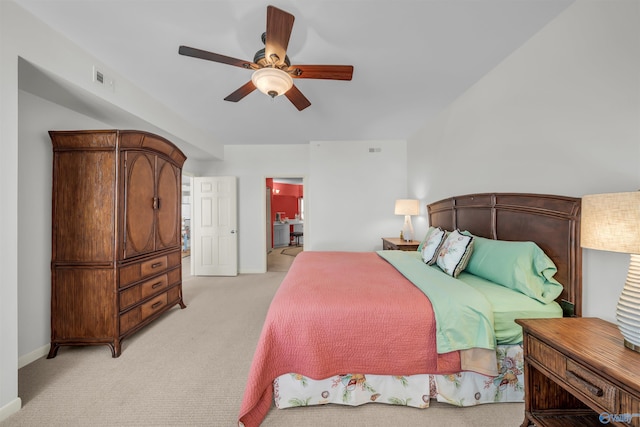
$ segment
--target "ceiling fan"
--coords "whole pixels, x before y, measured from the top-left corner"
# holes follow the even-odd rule
[[[267,8],[267,19],[266,32],[261,35],[265,48],[256,52],[253,62],[234,58],[186,46],[179,46],[179,54],[226,64],[243,68],[254,70],[251,80],[229,95],[223,100],[237,102],[252,92],[257,89],[273,98],[284,94],[300,112],[312,104],[293,83],[294,78],[341,80],[352,80],[353,66],[349,65],[292,65],[286,53],[294,21],[294,16],[269,4]]]

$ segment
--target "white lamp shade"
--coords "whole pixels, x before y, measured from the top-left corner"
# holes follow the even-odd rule
[[[419,215],[419,201],[414,199],[398,199],[395,203],[395,215]]]
[[[587,195],[582,197],[581,230],[581,246],[586,248],[633,254],[640,254],[640,192],[626,192],[622,193],[614,193]]]
[[[255,71],[252,75],[251,79],[253,83],[259,91],[272,97],[280,96],[287,92],[293,85],[293,78],[286,72],[277,68],[262,68]]]

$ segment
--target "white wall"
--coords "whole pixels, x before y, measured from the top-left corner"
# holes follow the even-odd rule
[[[2,68],[0,75],[0,144],[2,151],[0,158],[0,194],[2,205],[0,212],[0,239],[3,243],[0,247],[0,270],[2,274],[0,285],[0,340],[3,344],[0,348],[0,421],[21,407],[21,401],[18,396],[17,381],[18,353],[17,348],[18,336],[17,316],[18,306],[17,302],[18,212],[18,68],[17,54],[6,45],[16,35],[6,30],[11,27],[13,19],[9,16],[11,5],[0,1],[0,63]]]
[[[394,216],[395,199],[406,197],[406,170],[407,154],[405,141],[332,141],[330,142],[311,142],[310,147],[309,195],[307,207],[307,215],[310,233],[305,233],[305,247],[314,250],[370,251],[382,248],[382,237],[398,237],[405,217]]]
[[[452,195],[479,192],[522,192],[558,194],[579,197],[587,193],[633,191],[640,188],[640,15],[638,1],[593,1],[579,0],[475,85],[409,141],[408,158],[410,195],[421,199],[424,204]],[[623,285],[629,260],[628,255],[585,250],[583,258],[583,315],[615,320],[615,303]],[[426,220],[419,224],[421,235],[426,229]]]
[[[293,145],[266,145],[225,146],[224,161],[214,161],[204,175],[215,176],[234,176],[238,178],[239,212],[239,272],[244,273],[260,273],[266,271],[265,188],[265,179],[269,177],[303,177],[305,196],[305,250],[372,250],[381,248],[381,237],[399,234],[403,219],[393,215],[394,199],[406,197],[406,143],[402,141],[340,141]],[[369,147],[380,148],[380,152],[368,153]]]

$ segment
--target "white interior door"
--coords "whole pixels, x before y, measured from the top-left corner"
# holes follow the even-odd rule
[[[236,276],[238,272],[237,235],[237,192],[236,177],[195,177],[193,181],[192,238],[192,274],[198,276]]]

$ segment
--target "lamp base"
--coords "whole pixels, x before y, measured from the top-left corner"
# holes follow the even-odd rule
[[[630,259],[630,263],[626,281],[618,302],[616,313],[618,327],[624,339],[624,343],[625,347],[640,353],[640,255],[635,254],[631,254]]]
[[[411,216],[409,215],[405,215],[405,218],[402,230],[403,235],[403,239],[407,242],[413,240],[413,236],[414,232],[411,221]]]
[[[624,346],[629,349],[640,353],[640,346],[631,343],[625,339],[624,340]]]

